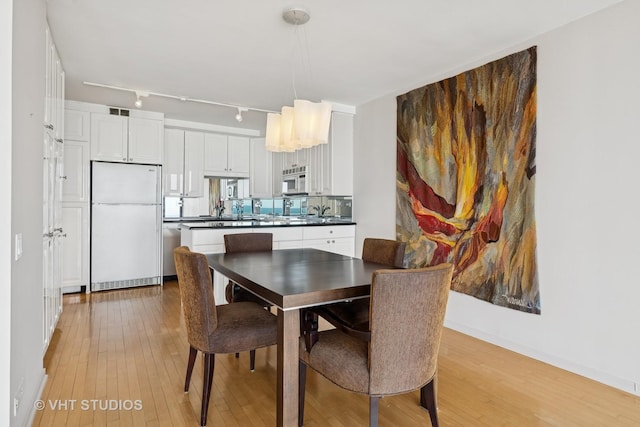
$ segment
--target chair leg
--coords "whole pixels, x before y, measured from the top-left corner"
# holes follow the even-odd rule
[[[305,399],[306,377],[306,366],[303,362],[299,361],[299,398],[298,421],[298,425],[299,427],[303,426],[304,422],[304,413]]]
[[[420,393],[420,403],[422,407],[426,409],[429,413],[432,427],[438,427],[437,407],[436,403],[435,376],[430,382],[421,388]]]
[[[307,352],[309,352],[313,346],[318,340],[318,315],[309,310],[305,310],[301,318],[304,323],[303,330],[305,341],[305,347]]]
[[[370,427],[377,427],[378,425],[379,400],[379,396],[369,396],[370,403],[369,414],[370,421],[369,423]]]
[[[215,354],[211,353],[204,353],[203,390],[201,413],[201,419],[200,426],[206,426],[207,416],[209,403],[211,392],[214,371],[215,359]]]
[[[190,346],[189,354],[188,363],[185,382],[184,391],[186,393],[188,393],[193,369],[195,362],[196,357],[197,355],[197,351],[194,347]]]
[[[254,349],[252,350],[250,350],[250,371],[253,372],[255,371],[255,358],[256,350]]]

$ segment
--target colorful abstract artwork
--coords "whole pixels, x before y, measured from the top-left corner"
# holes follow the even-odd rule
[[[408,249],[405,261],[409,267],[420,267],[446,262],[454,263],[452,289],[498,305],[532,313],[541,313],[536,258],[536,226],[534,212],[536,117],[536,46],[461,74],[414,90],[397,97],[397,192],[396,227],[398,240],[407,242]]]

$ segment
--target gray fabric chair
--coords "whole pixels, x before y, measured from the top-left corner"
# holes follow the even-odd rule
[[[227,253],[266,251],[272,251],[273,239],[272,233],[240,233],[238,234],[230,234],[224,235],[225,249],[226,254]],[[272,305],[230,280],[225,289],[225,295],[227,302],[253,302],[267,308]]]
[[[301,322],[302,322],[301,333],[305,338],[307,349],[311,348],[317,340],[318,316],[322,317],[335,327],[358,338],[366,338],[369,330],[369,298],[364,298],[351,301],[325,305],[302,311]],[[403,268],[406,243],[393,240],[374,238],[365,238],[363,242],[362,260],[392,267]]]
[[[206,422],[214,370],[214,357],[216,353],[232,353],[242,351],[252,351],[252,371],[255,349],[277,344],[277,318],[268,311],[250,301],[216,306],[213,292],[212,279],[207,260],[205,255],[189,251],[188,247],[182,246],[174,250],[174,258],[176,266],[182,306],[190,349],[185,382],[184,391],[188,393],[193,368],[198,351],[202,352],[204,358],[203,391],[201,413],[201,426],[205,426]]]
[[[438,426],[435,392],[435,381],[440,340],[451,281],[452,264],[442,264],[434,267],[406,270],[379,270],[374,273],[372,279],[370,303],[370,340],[361,340],[336,329],[319,332],[319,341],[307,352],[303,337],[300,338],[300,390],[299,425],[303,425],[306,367],[310,367],[337,385],[345,389],[370,396],[370,426],[378,426],[378,401],[381,396],[400,394],[420,389],[420,405],[429,411],[432,427]]]

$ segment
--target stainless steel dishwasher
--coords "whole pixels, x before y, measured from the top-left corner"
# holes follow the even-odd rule
[[[181,238],[180,223],[170,222],[165,222],[163,225],[163,274],[164,278],[177,275],[173,255],[173,250],[181,245]]]

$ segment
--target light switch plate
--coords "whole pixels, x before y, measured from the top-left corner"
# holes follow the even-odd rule
[[[18,232],[15,236],[15,259],[16,261],[20,259],[22,255],[22,234]]]

